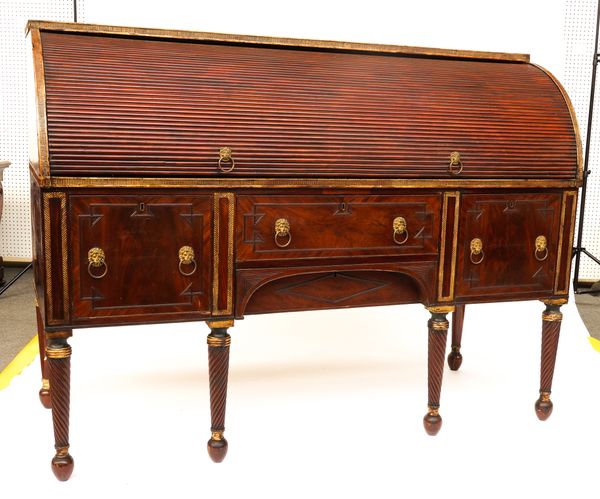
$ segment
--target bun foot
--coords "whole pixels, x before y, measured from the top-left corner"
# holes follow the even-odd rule
[[[51,401],[50,391],[48,388],[42,387],[39,392],[39,397],[40,401],[44,408],[49,409],[51,409],[52,406]]]
[[[550,398],[550,393],[542,393],[538,399],[535,404],[535,409],[536,415],[539,420],[543,421],[547,420],[550,416],[552,412],[553,408],[553,404]]]
[[[437,409],[430,409],[430,411],[424,416],[423,421],[424,428],[428,435],[435,436],[440,431],[442,424],[442,419],[439,414]]]
[[[207,443],[207,447],[208,453],[213,462],[218,463],[222,462],[227,454],[228,446],[228,442],[223,436],[221,432],[213,432],[211,439]]]
[[[454,371],[457,371],[460,367],[462,363],[463,358],[461,353],[458,351],[454,351],[453,349],[448,356],[447,361],[450,369]]]
[[[52,460],[52,470],[54,474],[59,481],[66,481],[70,478],[73,471],[74,465],[73,459],[66,449],[62,454],[59,450],[56,456]]]

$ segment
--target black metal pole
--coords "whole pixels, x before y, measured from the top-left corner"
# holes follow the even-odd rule
[[[73,4],[74,18],[74,22],[77,23],[77,0],[73,0]]]
[[[589,108],[588,117],[584,163],[583,179],[581,194],[579,212],[579,219],[577,239],[575,250],[575,264],[573,288],[575,293],[578,293],[578,285],[580,264],[582,249],[583,225],[586,199],[587,185],[587,179],[590,172],[588,167],[589,165],[589,160],[593,115],[596,80],[596,76],[598,61],[598,48],[600,21],[600,0],[598,0],[597,13],[596,32],[594,50]]]

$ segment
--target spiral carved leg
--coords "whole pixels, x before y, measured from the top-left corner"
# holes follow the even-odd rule
[[[227,390],[229,359],[230,337],[226,330],[233,325],[233,321],[216,321],[207,323],[212,330],[207,339],[209,363],[209,376],[211,411],[211,438],[207,443],[208,453],[213,461],[219,463],[225,458],[228,448],[228,441],[223,437],[224,430]]]
[[[429,332],[428,335],[428,411],[423,420],[425,431],[430,435],[436,435],[441,428],[442,423],[442,419],[439,413],[440,398],[444,365],[446,341],[449,324],[446,318],[446,313],[452,311],[454,307],[434,307],[427,309],[431,312],[432,316],[428,323]]]
[[[40,357],[42,380],[42,386],[39,392],[40,401],[45,408],[50,409],[51,407],[50,387],[48,370],[48,366],[46,354],[46,334],[43,325],[43,323],[39,306],[36,305],[36,311],[37,327]]]
[[[550,397],[558,345],[562,315],[560,311],[560,306],[566,302],[565,298],[557,300],[550,300],[544,301],[546,308],[542,315],[542,339],[541,358],[540,381],[540,396],[535,404],[535,411],[538,418],[543,421],[547,420],[551,415],[553,408],[553,404]]]
[[[456,371],[460,368],[463,358],[460,351],[463,328],[465,308],[465,305],[456,305],[456,307],[452,317],[452,336],[451,351],[447,357],[448,364],[451,370]]]
[[[64,481],[68,480],[72,474],[74,463],[69,453],[69,419],[70,397],[70,366],[71,348],[67,342],[67,338],[71,336],[70,330],[56,333],[47,333],[47,354],[50,382],[52,389],[52,415],[54,431],[56,453],[52,461],[52,469],[57,479]]]

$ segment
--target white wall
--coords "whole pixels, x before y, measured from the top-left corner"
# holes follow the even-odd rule
[[[584,132],[589,90],[589,74],[595,22],[595,0],[505,0],[501,2],[485,2],[480,0],[430,1],[423,0],[419,2],[374,0],[348,1],[307,0],[292,3],[279,0],[222,0],[218,1],[154,0],[79,0],[80,21],[91,23],[186,29],[202,31],[371,42],[462,49],[530,53],[533,62],[541,64],[563,81],[571,94]],[[0,231],[0,255],[28,257],[28,253],[23,251],[16,254],[7,251],[11,246],[4,240],[5,232]],[[10,176],[8,183],[7,224],[16,216],[27,217],[26,212],[12,213],[10,207],[13,203]],[[600,200],[589,211],[590,221],[600,215]],[[600,278],[600,268],[595,277],[596,267],[583,267],[588,277]],[[595,241],[587,241],[588,247],[593,249]]]
[[[73,17],[73,0],[0,0],[0,160],[10,160],[12,164],[4,173],[4,211],[0,227],[0,255],[9,259],[31,259],[31,241],[28,162],[29,148],[27,97],[27,46],[24,29],[28,19],[45,19],[59,21],[71,21]]]
[[[561,35],[565,8],[565,0],[505,0],[501,2],[484,2],[480,0],[396,1],[373,0],[350,1],[304,0],[300,2],[269,0],[245,1],[241,0],[198,1],[172,0],[168,2],[160,1],[85,0],[85,22],[155,27],[178,28],[205,31],[339,40],[464,49],[531,53],[534,61],[547,67],[558,76],[562,77],[564,53]]]

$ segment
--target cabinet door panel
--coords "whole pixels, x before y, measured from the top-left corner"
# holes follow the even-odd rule
[[[456,288],[456,297],[489,297],[510,292],[515,295],[539,292],[552,293],[558,244],[560,208],[560,194],[501,194],[472,194],[462,196],[459,232],[459,247]]]
[[[121,316],[139,316],[149,314],[185,314],[208,315],[210,303],[210,242],[211,196],[199,196],[117,195],[113,196],[71,196],[71,225],[73,233],[73,287],[74,291],[73,306],[75,319]],[[100,249],[105,263],[90,264],[89,251],[94,248]],[[189,250],[182,265],[178,251],[185,246],[193,249],[193,262],[189,263]]]

